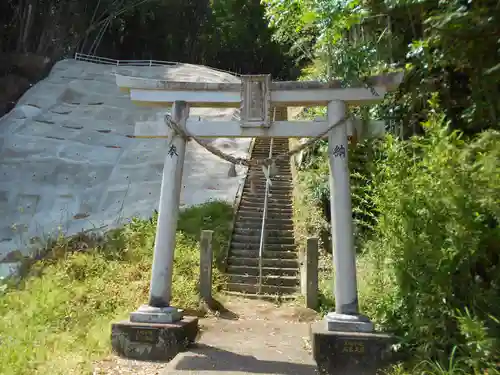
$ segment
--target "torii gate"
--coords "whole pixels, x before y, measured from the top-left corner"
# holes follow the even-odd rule
[[[314,81],[304,82],[272,82],[269,75],[242,76],[242,83],[214,83],[180,82],[116,75],[116,82],[120,89],[129,92],[131,100],[138,105],[167,107],[172,105],[171,117],[174,122],[190,134],[199,138],[232,137],[287,137],[292,138],[315,137],[324,132],[346,115],[346,106],[350,104],[360,105],[381,101],[386,93],[400,85],[403,73],[392,73],[387,75],[371,77],[358,87],[343,88],[341,81],[322,83]],[[353,240],[352,214],[347,154],[348,142],[348,124],[344,123],[332,128],[328,135],[328,145],[330,176],[332,239],[335,276],[334,290],[336,309],[325,317],[324,329],[328,331],[359,332],[373,332],[373,325],[368,318],[358,314],[358,306],[355,256]],[[166,153],[163,174],[150,289],[149,305],[141,307],[130,315],[129,326],[170,324],[169,328],[188,326],[191,322],[188,317],[183,317],[182,311],[170,305],[176,227],[179,208],[182,172],[187,141],[170,127],[165,126],[165,135],[169,138],[170,148]],[[327,118],[319,121],[271,121],[271,108],[289,106],[327,106]],[[241,121],[202,121],[189,118],[189,107],[212,107],[241,108]],[[113,345],[117,351],[130,356],[142,350],[148,352],[150,357],[154,357],[155,348],[151,349],[135,347],[128,341],[126,349]],[[121,330],[115,324],[112,329]]]

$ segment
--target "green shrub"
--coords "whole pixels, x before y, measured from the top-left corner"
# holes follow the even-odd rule
[[[483,133],[470,140],[464,140],[458,132],[449,133],[443,116],[435,112],[425,124],[426,135],[403,143],[388,135],[382,146],[383,155],[377,162],[377,169],[373,176],[375,189],[372,198],[380,214],[373,238],[365,245],[364,253],[373,262],[373,271],[369,276],[369,301],[365,301],[371,315],[382,326],[397,333],[404,347],[423,359],[447,361],[454,348],[463,360],[464,364],[479,371],[488,367],[494,359],[500,358],[499,343],[495,338],[500,336],[500,326],[493,317],[500,317],[500,134],[492,131]]]
[[[109,232],[100,240],[80,236],[70,240],[62,239],[53,244],[45,259],[32,263],[23,278],[0,290],[0,375],[38,374],[43,375],[90,374],[92,361],[108,354],[110,350],[110,322],[124,318],[142,304],[147,302],[151,270],[152,253],[156,229],[156,215],[148,220],[135,219],[123,228]],[[229,239],[229,226],[233,212],[232,207],[222,202],[211,202],[181,211],[178,224],[172,291],[172,305],[192,310],[199,308],[198,282],[199,278],[199,234],[202,229],[214,230],[213,250],[217,260],[224,251]],[[215,292],[221,284],[222,274],[214,268],[213,276]]]

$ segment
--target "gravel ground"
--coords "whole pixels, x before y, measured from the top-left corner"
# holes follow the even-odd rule
[[[120,374],[149,375],[212,375],[224,373],[231,375],[271,374],[290,375],[316,375],[315,364],[311,356],[308,333],[308,323],[319,318],[315,312],[295,305],[277,306],[270,302],[231,298],[223,302],[229,312],[201,319],[200,324],[202,333],[197,345],[187,352],[179,354],[175,359],[168,363],[155,363],[135,361],[112,356],[95,364],[94,375],[116,375]]]

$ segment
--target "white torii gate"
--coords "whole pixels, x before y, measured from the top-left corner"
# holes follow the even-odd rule
[[[141,105],[167,107],[172,105],[171,119],[189,134],[200,138],[231,137],[289,137],[293,138],[316,137],[346,116],[346,106],[350,104],[367,104],[381,101],[385,93],[396,88],[402,80],[403,73],[392,73],[387,75],[371,77],[366,81],[366,86],[343,88],[341,80],[322,84],[316,81],[304,82],[272,82],[269,75],[242,76],[242,83],[214,83],[180,82],[116,75],[116,82],[120,89],[129,92],[132,102]],[[336,305],[335,311],[325,317],[329,331],[373,331],[373,324],[366,318],[358,314],[356,267],[353,240],[352,215],[349,174],[347,159],[348,137],[348,124],[344,123],[332,128],[328,134],[330,177],[332,243],[334,251],[334,263],[335,277],[334,290]],[[175,236],[179,207],[182,174],[186,145],[186,140],[170,127],[165,125],[165,135],[169,138],[170,148],[166,153],[163,174],[150,289],[149,305],[142,306],[130,315],[131,322],[171,323],[182,319],[182,310],[170,306],[173,262],[175,246]],[[271,108],[289,106],[327,106],[327,118],[319,121],[271,121]],[[241,108],[241,121],[202,121],[189,118],[189,107],[212,107]]]

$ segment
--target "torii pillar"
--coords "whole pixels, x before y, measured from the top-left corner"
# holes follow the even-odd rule
[[[333,259],[335,272],[334,292],[336,300],[335,311],[327,314],[324,321],[311,326],[313,354],[323,374],[370,374],[379,362],[381,350],[386,347],[386,340],[373,332],[373,325],[368,318],[359,314],[357,296],[355,256],[353,242],[352,215],[348,163],[348,126],[345,122],[332,127],[346,116],[348,104],[365,104],[380,101],[385,93],[397,87],[402,79],[402,73],[392,73],[385,76],[372,77],[366,81],[371,88],[364,86],[344,88],[342,82],[272,82],[269,75],[243,76],[241,84],[227,83],[177,82],[116,75],[118,86],[128,92],[133,102],[150,106],[172,107],[172,119],[188,133],[199,138],[230,137],[316,137],[328,131],[331,199]],[[165,125],[165,135],[169,137],[170,146],[166,153],[161,192],[160,206],[152,272],[149,303],[130,315],[130,320],[113,325],[112,345],[118,353],[132,358],[167,359],[183,348],[180,342],[189,343],[197,331],[197,318],[184,317],[180,309],[170,306],[175,237],[184,154],[186,143],[173,129]],[[271,121],[272,109],[293,106],[328,106],[328,118],[315,121]],[[241,108],[241,121],[189,121],[188,116],[190,107],[212,107]],[[353,353],[359,354],[361,359],[353,358]]]

